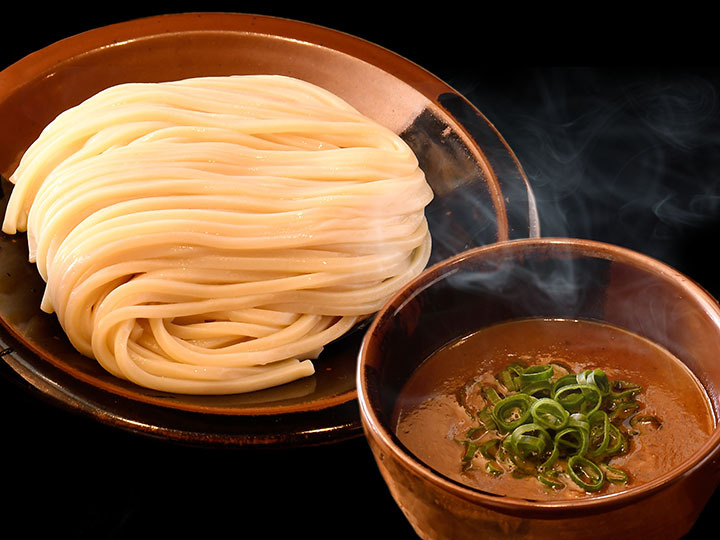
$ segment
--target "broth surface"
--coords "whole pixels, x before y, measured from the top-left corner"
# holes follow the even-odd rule
[[[474,488],[500,495],[540,500],[563,499],[606,494],[647,483],[686,460],[707,440],[715,426],[715,419],[704,389],[687,367],[665,349],[639,336],[613,326],[587,321],[547,319],[528,319],[491,326],[454,342],[433,354],[419,366],[405,385],[396,403],[393,422],[399,440],[423,462],[450,478]],[[661,420],[662,428],[643,427],[640,434],[631,438],[629,452],[611,459],[611,465],[623,469],[631,476],[627,485],[607,484],[598,492],[590,494],[570,482],[564,489],[556,490],[545,487],[534,477],[515,478],[511,473],[493,476],[482,470],[464,470],[461,464],[464,448],[458,440],[478,422],[472,420],[457,400],[458,391],[471,380],[495,375],[515,361],[529,365],[562,362],[576,373],[586,369],[601,368],[612,379],[621,379],[641,385],[643,389],[638,399],[642,406],[638,414],[653,415]]]

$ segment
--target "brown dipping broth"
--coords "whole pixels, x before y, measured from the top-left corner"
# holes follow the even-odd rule
[[[395,406],[393,421],[399,440],[414,454],[429,466],[446,476],[470,487],[498,495],[541,500],[566,499],[607,494],[634,487],[650,481],[688,459],[708,438],[714,429],[715,421],[708,398],[702,386],[683,363],[663,348],[637,335],[610,325],[587,321],[556,319],[524,319],[491,326],[451,343],[430,356],[415,371],[402,389]],[[607,484],[599,491],[590,495],[570,481],[561,491],[547,488],[534,477],[516,478],[510,472],[495,477],[482,470],[463,471],[461,461],[465,447],[459,442],[470,428],[477,426],[457,400],[458,391],[471,380],[495,375],[515,361],[528,365],[561,362],[569,366],[573,373],[598,368],[603,369],[611,380],[619,379],[638,384],[643,388],[637,399],[642,405],[637,414],[657,416],[663,424],[660,429],[648,426],[640,428],[641,434],[631,437],[629,452],[611,459],[610,464],[627,472],[630,477],[628,484]]]

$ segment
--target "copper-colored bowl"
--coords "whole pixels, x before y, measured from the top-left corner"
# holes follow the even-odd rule
[[[716,428],[705,444],[689,459],[670,471],[659,471],[656,480],[615,494],[564,501],[537,501],[489,495],[460,484],[432,470],[402,445],[389,425],[397,393],[419,363],[444,344],[493,323],[520,317],[546,317],[592,319],[618,325],[664,346],[688,366],[707,391],[715,417],[720,419],[720,306],[710,295],[688,278],[659,261],[620,247],[584,240],[546,238],[512,241],[474,249],[432,267],[391,298],[371,326],[362,344],[358,372],[358,392],[364,429],[380,470],[395,500],[419,535],[425,539],[524,538],[540,539],[607,538],[609,525],[612,538],[679,538],[688,532],[720,481],[720,429]]]
[[[400,134],[414,149],[436,196],[426,211],[434,244],[434,262],[463,250],[496,241],[538,235],[538,221],[532,192],[513,152],[486,118],[457,92],[419,66],[383,48],[347,34],[311,24],[274,17],[224,13],[189,13],[144,18],[103,27],[64,39],[26,57],[0,72],[0,174],[7,179],[28,146],[56,115],[106,87],[123,82],[162,81],[196,76],[269,73],[298,77],[331,90],[369,116]],[[44,284],[28,261],[24,237],[0,236],[0,356],[8,367],[53,401],[88,414],[108,424],[145,434],[206,445],[279,445],[329,442],[362,435],[356,400],[355,379],[357,353],[362,334],[359,330],[328,346],[317,363],[315,376],[266,391],[230,396],[185,396],[147,390],[110,376],[94,361],[75,353],[53,317],[42,314],[39,309]],[[3,179],[1,214],[12,186]]]

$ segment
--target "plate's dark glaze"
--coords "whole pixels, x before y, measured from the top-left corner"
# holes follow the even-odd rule
[[[535,236],[539,233],[533,195],[516,158],[492,125],[458,93],[422,68],[385,49],[349,35],[310,24],[278,18],[233,14],[208,13],[159,16],[103,27],[61,41],[28,56],[0,73],[0,111],[5,127],[0,133],[0,174],[8,178],[25,149],[55,115],[109,85],[130,81],[157,81],[204,75],[276,73],[299,77],[334,91],[366,114],[401,134],[416,152],[436,196],[426,211],[434,243],[432,263],[466,249],[505,239]],[[109,424],[133,431],[198,444],[247,445],[318,444],[361,434],[356,402],[355,365],[363,327],[328,346],[316,363],[316,375],[275,389],[232,396],[184,396],[151,391],[109,376],[93,361],[75,353],[53,317],[42,313],[38,307],[44,284],[28,261],[24,235],[0,237],[0,350],[5,363],[43,396]],[[0,210],[3,214],[12,185],[3,179]]]

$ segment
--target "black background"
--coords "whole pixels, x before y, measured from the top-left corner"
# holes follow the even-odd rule
[[[537,195],[543,235],[581,237],[616,243],[664,260],[720,297],[720,282],[713,259],[720,227],[720,68],[713,66],[712,33],[703,27],[703,13],[643,13],[632,18],[625,10],[552,11],[511,6],[501,8],[482,5],[470,10],[455,4],[402,7],[362,5],[277,7],[267,3],[240,2],[217,6],[206,3],[153,8],[94,4],[89,8],[18,6],[2,9],[0,43],[0,70],[44,45],[94,27],[148,15],[185,11],[235,11],[276,15],[328,26],[378,43],[421,65],[460,91],[490,119],[515,151]],[[0,504],[3,530],[19,523],[27,534],[44,529],[68,538],[114,538],[203,536],[347,538],[415,538],[381,480],[365,441],[361,438],[328,446],[260,452],[187,447],[105,427],[92,420],[59,409],[16,385],[11,377],[0,381],[2,432],[2,490],[13,502]],[[691,536],[720,508],[719,490]]]

